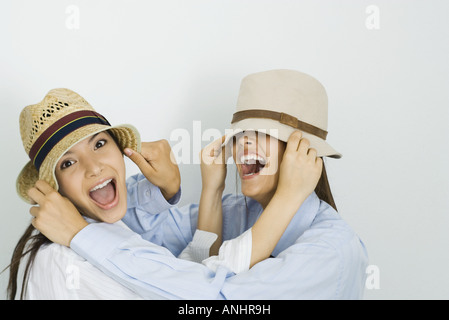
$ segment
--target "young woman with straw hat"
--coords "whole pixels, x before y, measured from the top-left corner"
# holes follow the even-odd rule
[[[88,221],[100,221],[119,224],[125,213],[132,215],[152,213],[156,214],[172,206],[166,199],[171,199],[171,203],[179,201],[180,174],[177,166],[171,159],[171,149],[166,141],[161,141],[141,144],[139,132],[131,125],[111,126],[105,117],[95,111],[86,100],[76,93],[67,89],[54,89],[49,92],[41,102],[24,108],[20,115],[20,130],[23,144],[30,160],[18,176],[16,185],[19,196],[28,203],[35,204],[29,211],[37,217],[42,212],[51,210],[65,216],[71,211],[77,214],[82,213],[86,219],[80,220],[82,226],[87,225]],[[140,298],[132,292],[109,278],[68,248],[55,244],[40,233],[36,233],[34,228],[39,221],[33,219],[32,224],[27,229],[17,245],[11,261],[8,294],[11,299],[16,297],[19,267],[23,257],[28,256],[22,283],[21,298],[39,299],[90,298],[100,297],[107,298]],[[137,175],[125,181],[125,165],[122,152],[126,148],[135,150],[132,160],[136,162],[144,175]],[[63,271],[71,267],[81,277],[74,279],[76,290],[72,290],[65,284]],[[95,276],[104,282],[101,286],[96,285]],[[67,228],[80,227],[66,224]],[[146,197],[138,197],[142,193]]]
[[[308,298],[337,299],[360,298],[363,293],[367,258],[365,249],[359,238],[338,214],[320,158],[325,156],[337,158],[342,156],[325,141],[327,134],[327,98],[324,88],[316,79],[303,73],[290,70],[275,70],[248,75],[242,82],[236,112],[233,118],[233,133],[213,143],[202,151],[202,178],[203,186],[200,205],[171,209],[176,215],[199,216],[193,243],[200,238],[202,253],[196,257],[200,260],[217,251],[216,245],[210,247],[217,237],[208,237],[207,234],[218,234],[218,245],[224,240],[222,247],[230,243],[233,250],[218,252],[219,256],[227,254],[239,271],[249,270],[229,277],[229,270],[206,259],[202,261],[216,272],[204,271],[201,277],[190,268],[182,269],[183,276],[174,278],[176,285],[168,290],[154,273],[141,270],[154,270],[153,263],[156,248],[129,232],[120,231],[115,227],[92,223],[75,235],[52,226],[45,226],[45,232],[56,237],[73,237],[70,243],[71,248],[109,275],[143,296],[156,292],[168,298],[213,299],[217,298],[236,299],[258,298],[263,299],[293,299]],[[243,196],[227,195],[222,198],[226,173],[226,152],[231,145],[234,157],[242,183]],[[130,219],[127,224],[133,229],[144,221],[144,216],[142,220]],[[166,280],[174,275],[158,269],[158,275]],[[93,248],[87,244],[93,239],[100,239]],[[59,221],[61,225],[72,218],[64,216]],[[195,287],[189,288],[190,281],[194,281]],[[232,239],[240,239],[235,242],[226,242]],[[254,250],[254,245],[259,245],[259,249]],[[272,259],[264,259],[271,254]]]

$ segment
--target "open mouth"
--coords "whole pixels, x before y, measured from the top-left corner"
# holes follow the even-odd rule
[[[89,193],[90,198],[94,201],[96,205],[105,210],[110,209],[115,206],[118,202],[118,194],[116,185],[116,181],[111,178],[103,181],[92,188]]]
[[[246,154],[248,155],[243,155],[240,157],[241,167],[242,178],[247,179],[257,175],[261,172],[266,165],[266,159],[256,154]]]

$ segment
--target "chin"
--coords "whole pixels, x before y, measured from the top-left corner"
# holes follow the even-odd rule
[[[254,198],[255,199],[262,194],[262,190],[260,190],[260,185],[256,185],[245,182],[242,182],[241,189],[242,194],[248,197]]]
[[[262,204],[268,203],[272,197],[276,189],[276,183],[271,176],[257,176],[252,179],[248,180],[241,180],[241,190],[242,194],[253,199]]]
[[[122,212],[111,212],[103,213],[97,216],[97,220],[108,223],[114,223],[121,220],[125,215],[126,211],[126,210]]]

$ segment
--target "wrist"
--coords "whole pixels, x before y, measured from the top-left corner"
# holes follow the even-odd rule
[[[162,194],[167,201],[174,197],[179,190],[180,188],[180,181],[176,181],[170,185],[166,187],[164,187],[160,186],[159,188]]]
[[[222,196],[225,188],[225,187],[224,183],[222,186],[215,186],[217,185],[212,186],[203,184],[201,194],[204,195],[211,197],[220,197],[220,200]]]
[[[160,188],[160,190],[162,194],[166,201],[168,201],[175,196],[179,189],[175,191],[172,190],[174,189],[169,190]]]
[[[293,192],[282,190],[276,190],[275,195],[274,193],[273,197],[270,202],[274,201],[277,202],[281,203],[283,208],[291,208],[295,210],[295,212],[297,211],[303,202],[307,199],[308,196],[309,195],[303,192]]]
[[[86,221],[87,220],[81,219],[75,224],[70,226],[67,232],[68,236],[69,234],[68,241],[68,242],[63,245],[67,245],[65,246],[70,247],[70,244],[74,237],[83,229],[90,224]]]

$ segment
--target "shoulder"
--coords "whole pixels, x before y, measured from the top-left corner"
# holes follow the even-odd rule
[[[30,275],[30,279],[37,278],[41,281],[55,282],[65,280],[67,273],[70,272],[70,267],[74,265],[87,262],[86,260],[71,249],[65,246],[55,243],[50,243],[41,247],[38,251],[33,262]]]
[[[43,246],[39,249],[36,255],[31,268],[28,280],[26,295],[28,299],[72,299],[76,297],[67,294],[66,283],[68,274],[74,271],[69,268],[74,265],[74,261],[80,261],[84,260],[69,248],[55,243],[51,243]]]
[[[44,246],[39,249],[31,269],[27,286],[26,295],[27,299],[88,299],[141,299],[138,295],[128,289],[105,274],[69,248],[58,244],[53,243]]]
[[[51,260],[53,264],[57,264],[57,265],[66,263],[71,260],[75,259],[78,260],[85,261],[85,259],[78,255],[71,249],[65,246],[55,243],[51,243],[43,246],[39,249],[37,253],[33,264],[33,268],[47,267],[47,263]]]
[[[313,222],[310,228],[300,237],[301,241],[311,241],[325,249],[323,250],[334,258],[335,266],[335,275],[338,279],[338,294],[343,298],[357,298],[363,295],[365,279],[366,279],[366,268],[368,265],[368,258],[367,251],[363,242],[353,229],[333,208],[321,200],[320,209]]]
[[[364,247],[361,240],[353,229],[342,217],[337,211],[324,201],[320,200],[320,204],[319,209],[308,231],[311,234],[315,234],[320,235],[320,239],[336,249],[340,249],[345,246],[353,242]]]

